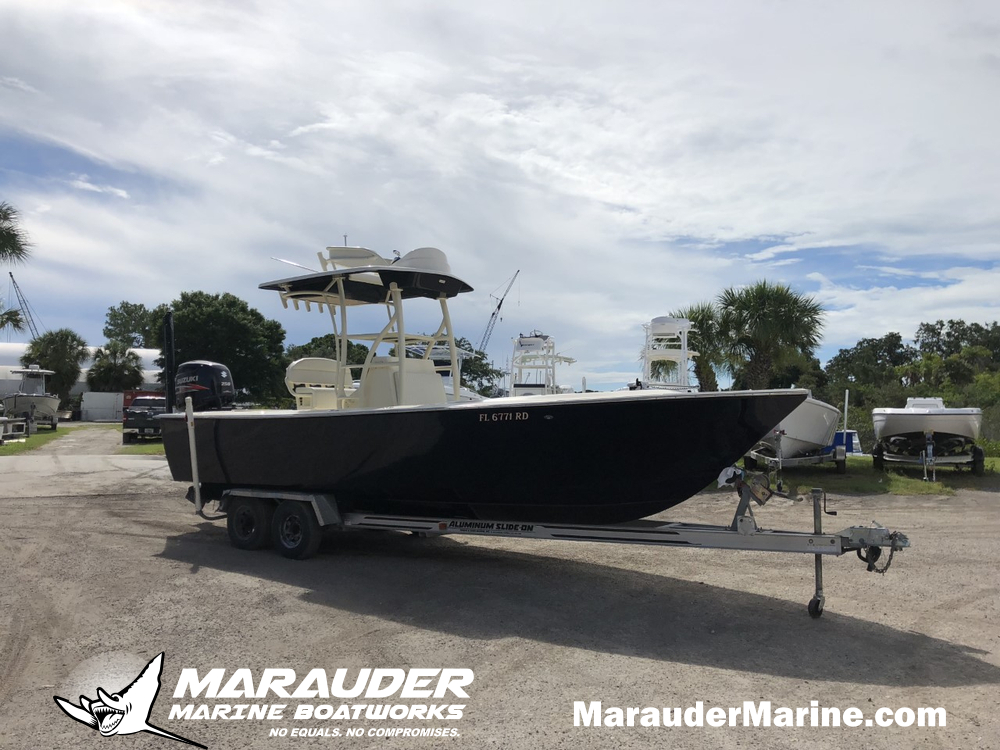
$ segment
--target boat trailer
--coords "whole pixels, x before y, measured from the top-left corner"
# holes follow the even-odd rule
[[[812,533],[763,529],[758,526],[750,504],[763,505],[773,495],[765,475],[748,475],[733,466],[722,474],[719,484],[733,484],[740,498],[732,523],[726,526],[644,520],[605,526],[480,520],[467,518],[419,517],[340,511],[332,494],[281,491],[252,488],[234,488],[223,491],[218,506],[225,516],[205,516],[196,486],[188,493],[199,514],[214,521],[225,517],[231,544],[242,549],[258,549],[273,544],[283,556],[303,560],[318,551],[324,529],[400,531],[424,537],[464,534],[481,536],[650,545],[672,547],[814,554],[815,565],[815,591],[807,610],[813,618],[821,617],[825,603],[823,584],[823,557],[854,551],[871,572],[886,573],[895,552],[909,546],[907,536],[878,525],[850,527],[832,534],[822,532],[823,515],[836,516],[836,511],[826,510],[826,493],[818,488],[811,491],[814,527]],[[879,568],[878,564],[884,549],[889,553]]]
[[[966,452],[950,455],[935,455],[934,431],[925,431],[924,436],[924,448],[917,455],[897,454],[886,451],[883,442],[877,443],[873,451],[873,470],[883,471],[888,463],[915,465],[923,467],[923,481],[936,481],[936,470],[938,465],[945,465],[957,467],[967,466],[975,476],[983,477],[985,468],[985,452],[981,446],[974,445]]]
[[[744,466],[749,471],[756,471],[762,466],[766,466],[768,474],[776,478],[776,486],[780,494],[783,484],[782,468],[788,468],[834,462],[836,474],[846,474],[846,466],[847,450],[845,445],[831,445],[806,455],[793,457],[782,457],[781,441],[784,431],[774,430],[774,447],[759,443],[744,456]]]

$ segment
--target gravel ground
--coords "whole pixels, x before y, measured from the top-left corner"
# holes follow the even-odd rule
[[[1000,677],[999,580],[1000,485],[947,497],[830,497],[838,516],[824,521],[831,530],[875,520],[908,533],[914,547],[897,555],[886,576],[870,575],[853,555],[826,560],[827,612],[815,621],[804,610],[812,591],[812,557],[803,556],[459,537],[423,539],[392,533],[333,534],[315,559],[295,563],[268,551],[243,552],[230,548],[223,523],[198,519],[160,457],[80,455],[77,448],[107,431],[82,429],[39,454],[0,458],[0,561],[0,743],[1,747],[174,747],[172,741],[146,733],[109,741],[58,711],[52,696],[96,698],[95,681],[109,691],[123,689],[155,654],[165,651],[161,690],[149,721],[212,748],[333,746],[421,748],[780,748],[793,746],[875,748],[1000,748],[996,698]],[[288,667],[303,677],[310,669],[450,667],[476,671],[459,721],[170,721],[171,695],[183,667],[226,669]],[[574,700],[624,707],[740,706],[746,700],[770,700],[774,706],[858,706],[870,719],[878,707],[945,707],[946,728],[573,727]],[[454,727],[459,738],[269,737],[271,728],[368,728],[384,726]],[[731,493],[704,493],[663,516],[668,519],[728,523],[735,504]],[[809,530],[812,522],[811,504],[777,497],[757,513],[763,527]],[[304,701],[268,697],[243,703],[298,703],[341,703],[337,699]]]

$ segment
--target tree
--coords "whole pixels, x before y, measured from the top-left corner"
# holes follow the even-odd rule
[[[963,349],[980,347],[990,352],[994,365],[1000,367],[1000,325],[996,322],[986,325],[975,323],[968,324],[962,320],[950,320],[946,323],[940,320],[935,323],[920,323],[914,340],[922,354],[936,354],[945,359],[960,354]]]
[[[19,213],[14,207],[5,202],[0,202],[0,261],[10,263],[23,262],[29,255],[30,243],[25,232],[19,225]],[[27,328],[20,310],[16,308],[4,309],[3,301],[0,301],[0,332],[9,329],[19,333]]]
[[[328,334],[319,337],[315,337],[305,344],[301,345],[289,346],[286,355],[289,361],[293,361],[307,357],[317,357],[337,360],[336,349],[338,337],[334,334]],[[363,365],[370,349],[364,345],[348,341],[347,365]]]
[[[96,350],[93,359],[93,363],[87,375],[87,381],[91,390],[101,392],[118,392],[139,388],[143,381],[142,363],[138,354],[132,351],[126,343],[121,341],[109,341],[104,347]]]
[[[8,263],[19,263],[24,261],[29,257],[31,244],[28,239],[28,234],[20,227],[20,215],[17,209],[8,203],[0,201],[0,261]]]
[[[13,308],[3,310],[3,304],[0,300],[0,331],[10,329],[16,332],[21,332],[26,329],[26,325],[20,310]]]
[[[110,341],[122,341],[132,348],[162,348],[162,329],[164,317],[168,309],[167,305],[161,304],[151,310],[141,303],[122,302],[116,307],[110,307],[106,315],[106,322],[102,333]]]
[[[826,370],[831,381],[881,386],[901,382],[898,369],[917,363],[920,359],[919,353],[914,347],[903,344],[901,335],[897,332],[890,332],[879,338],[869,338],[863,339],[850,349],[842,349],[828,362]]]
[[[71,329],[60,329],[55,331],[47,332],[32,340],[20,360],[23,367],[27,367],[32,364],[39,364],[41,368],[55,371],[49,382],[51,390],[60,397],[61,402],[65,403],[68,399],[70,390],[77,384],[82,369],[82,365],[90,356],[85,340]]]
[[[288,397],[283,382],[286,363],[283,346],[285,331],[277,321],[269,320],[243,300],[229,293],[215,294],[197,291],[183,293],[172,304],[173,311],[176,363],[202,359],[219,362],[230,369],[236,387],[248,401],[263,404],[271,404]]]
[[[719,335],[723,342],[723,349],[729,356],[734,376],[744,381],[749,388],[757,389],[767,388],[778,366],[791,355],[798,353],[811,356],[820,339],[823,322],[823,309],[814,299],[795,292],[787,286],[763,280],[747,287],[726,289],[719,295]]]
[[[828,377],[817,358],[800,352],[796,352],[788,357],[776,368],[768,385],[769,388],[783,388],[798,387],[817,391],[825,387],[828,381]]]
[[[474,356],[464,358],[461,363],[461,385],[471,389],[483,396],[492,396],[497,388],[496,384],[504,375],[503,371],[493,367],[485,352],[475,349],[469,340],[460,336],[455,342],[457,349],[474,352]]]
[[[720,310],[711,302],[701,302],[671,313],[671,316],[691,320],[692,326],[688,338],[689,349],[698,353],[694,360],[694,374],[698,381],[699,390],[706,392],[719,391],[717,373],[726,369],[726,357],[722,347],[719,328]]]

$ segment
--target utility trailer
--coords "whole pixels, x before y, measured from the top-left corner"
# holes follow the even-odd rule
[[[769,530],[758,527],[750,503],[764,504],[773,494],[764,475],[748,475],[733,466],[719,480],[734,485],[740,499],[732,522],[726,526],[644,520],[604,526],[590,525],[487,521],[467,518],[417,517],[340,511],[336,499],[331,494],[281,491],[253,488],[233,488],[224,491],[218,501],[223,516],[205,516],[197,484],[187,494],[201,516],[213,521],[226,517],[229,540],[237,549],[256,550],[272,545],[285,557],[304,560],[317,552],[325,529],[404,531],[423,537],[463,534],[481,536],[648,545],[671,547],[813,554],[815,567],[815,591],[807,609],[813,618],[821,617],[825,603],[822,575],[822,558],[855,551],[870,571],[885,573],[895,552],[910,546],[906,536],[878,525],[849,527],[833,534],[822,532],[822,515],[837,515],[826,509],[826,494],[820,489],[812,489],[814,532]],[[881,568],[876,565],[885,549],[889,555]]]

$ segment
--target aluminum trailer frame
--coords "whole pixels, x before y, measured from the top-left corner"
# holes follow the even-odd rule
[[[822,571],[823,556],[839,556],[854,550],[870,571],[885,572],[894,552],[910,546],[906,536],[878,525],[850,527],[834,533],[823,533],[821,517],[837,513],[826,509],[826,494],[820,489],[812,489],[814,532],[772,530],[759,527],[751,509],[751,501],[763,505],[772,495],[764,477],[756,475],[746,481],[744,473],[734,470],[740,500],[732,521],[728,526],[648,520],[602,526],[592,525],[508,522],[442,517],[418,517],[339,511],[335,497],[330,494],[278,491],[255,488],[234,488],[225,491],[219,501],[220,510],[225,511],[231,543],[239,548],[256,549],[271,543],[286,557],[303,560],[316,552],[324,529],[398,531],[423,536],[466,535],[559,541],[581,541],[673,547],[809,554],[814,556],[815,592],[807,607],[811,617],[821,617],[825,604]],[[884,548],[890,553],[884,568],[875,567]]]

